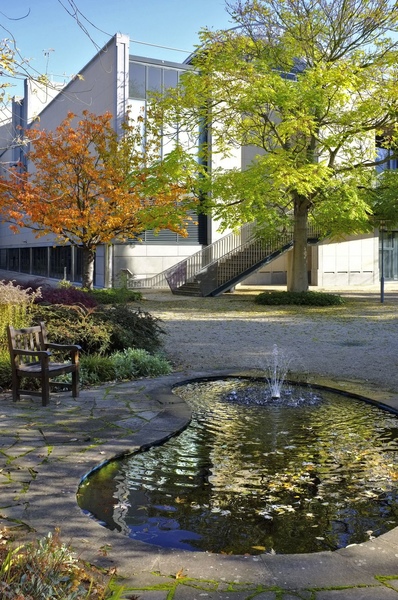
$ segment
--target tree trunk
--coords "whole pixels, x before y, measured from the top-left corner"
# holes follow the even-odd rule
[[[287,290],[294,292],[303,292],[308,290],[308,277],[307,254],[308,222],[308,201],[302,197],[298,197],[295,201],[294,206],[294,230],[293,235],[294,243],[292,253],[291,269],[288,273]]]
[[[83,246],[82,251],[82,284],[83,288],[89,289],[93,289],[94,270],[95,249],[88,247]]]

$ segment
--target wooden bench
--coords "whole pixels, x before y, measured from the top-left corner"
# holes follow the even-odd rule
[[[48,405],[50,398],[50,385],[57,385],[72,391],[72,397],[79,397],[79,356],[80,346],[48,343],[46,325],[42,322],[37,326],[21,329],[17,329],[8,325],[8,336],[12,373],[12,387],[13,401],[19,400],[22,394],[33,396],[41,396],[43,406]],[[37,379],[40,383],[40,391],[21,389],[21,381],[24,377]],[[66,373],[72,373],[72,383],[61,383],[52,382],[49,380]],[[61,353],[60,362],[53,362],[52,357],[53,353]],[[69,362],[62,362],[65,356],[69,357]]]

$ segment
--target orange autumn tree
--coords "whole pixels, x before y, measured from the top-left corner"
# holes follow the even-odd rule
[[[127,117],[122,126],[122,135],[118,136],[111,124],[112,114],[95,115],[85,111],[79,120],[72,112],[54,131],[40,130],[37,125],[24,132],[31,145],[27,156],[34,168],[32,172],[22,171],[20,167],[11,168],[7,178],[0,178],[0,213],[4,222],[8,222],[13,231],[19,232],[24,226],[34,230],[37,237],[53,233],[58,244],[70,243],[81,247],[83,254],[83,287],[92,288],[95,255],[98,245],[136,237],[145,230],[168,229],[185,236],[189,210],[195,206],[196,201],[190,191],[194,184],[197,166],[195,158],[186,158],[178,145],[161,160],[161,137],[157,130],[145,124],[140,116],[134,123]]]

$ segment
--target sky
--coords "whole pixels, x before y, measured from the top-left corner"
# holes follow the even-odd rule
[[[130,38],[130,54],[179,62],[183,62],[199,42],[198,33],[204,27],[215,30],[231,27],[231,19],[225,9],[224,0],[19,0],[15,2],[0,1],[0,39],[15,39],[18,50],[23,58],[29,59],[31,68],[50,77],[54,81],[67,81],[80,70],[115,33],[127,34]],[[14,80],[10,95],[22,94],[22,83]],[[70,13],[74,5],[77,9],[82,28]]]

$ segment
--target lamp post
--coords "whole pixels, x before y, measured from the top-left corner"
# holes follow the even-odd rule
[[[385,281],[384,274],[384,228],[385,224],[384,221],[380,221],[380,225],[381,247],[380,281],[380,302],[384,304],[384,285]]]

